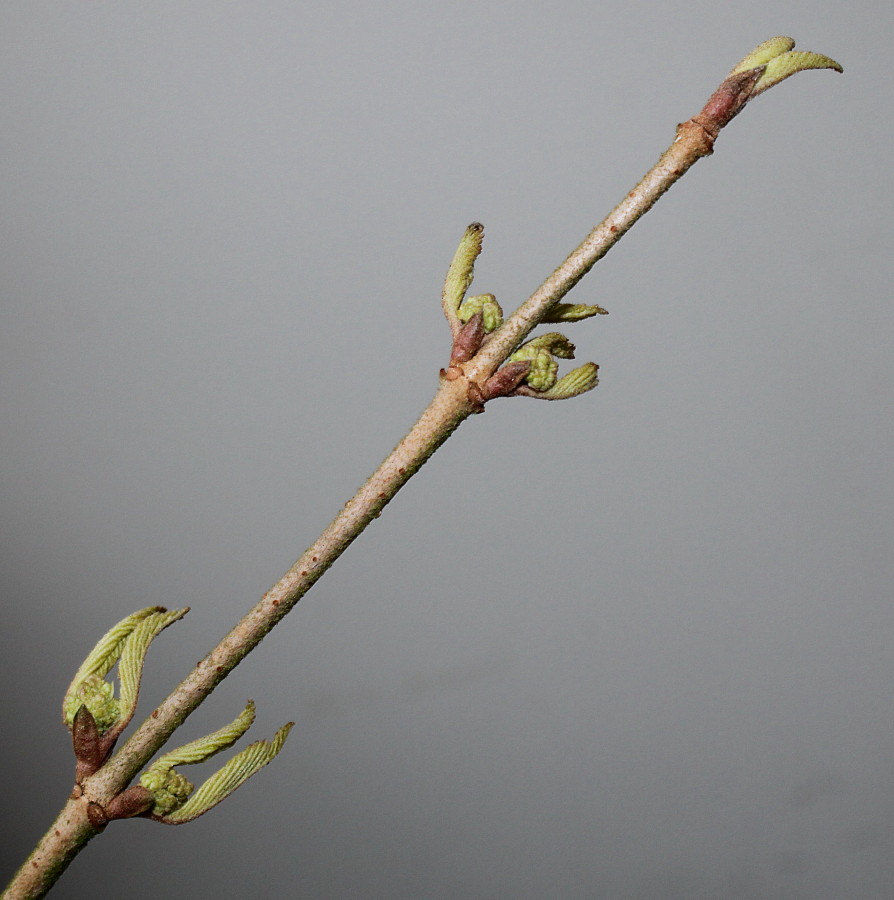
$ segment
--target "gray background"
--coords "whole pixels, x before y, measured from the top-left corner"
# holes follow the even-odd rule
[[[760,41],[779,33],[842,61],[847,73],[804,73],[759,99],[720,136],[715,155],[699,164],[575,291],[574,300],[604,304],[612,315],[571,327],[580,357],[601,363],[601,387],[568,404],[503,401],[466,423],[296,610],[185,725],[183,741],[221,726],[252,695],[260,705],[254,738],[293,718],[298,723],[281,757],[218,810],[177,831],[142,821],[114,824],[77,859],[57,889],[58,896],[301,898],[890,898],[894,893],[894,726],[891,507],[891,6],[875,2],[630,3],[48,2],[5,0],[0,11],[2,533],[5,865],[10,872],[56,814],[71,785],[70,747],[56,711],[65,685],[98,635],[128,612],[154,603],[194,609],[153,646],[139,715],[144,715],[307,546],[424,408],[448,349],[438,291],[464,225],[481,219],[488,231],[475,285],[513,309],[632,186],[735,62]]]

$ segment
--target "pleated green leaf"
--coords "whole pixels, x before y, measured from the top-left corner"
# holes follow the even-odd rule
[[[201,763],[222,750],[231,746],[248,730],[255,718],[255,703],[249,699],[244,710],[230,723],[217,731],[175,749],[158,758],[149,769],[171,768],[178,765]]]
[[[114,725],[119,729],[125,727],[132,717],[137,698],[141,671],[147,649],[153,638],[162,630],[185,614],[189,609],[169,611],[162,607],[149,607],[132,614],[119,622],[100,639],[76,673],[63,699],[63,718],[69,729],[80,706],[86,704],[95,718],[100,731],[104,733]],[[120,699],[114,699],[114,686],[104,678],[117,662],[119,666]]]
[[[453,328],[459,321],[457,312],[473,279],[475,262],[481,251],[484,235],[484,227],[479,223],[472,223],[465,231],[447,272],[442,293],[442,302],[444,313]]]
[[[145,657],[152,640],[163,630],[186,614],[187,609],[167,611],[159,608],[156,612],[140,621],[124,644],[118,664],[118,678],[120,686],[120,701],[124,715],[130,720],[136,706]]]
[[[775,58],[768,63],[763,74],[758,80],[751,94],[752,98],[794,74],[798,72],[813,69],[830,69],[840,72],[844,72],[842,66],[830,57],[810,52],[792,51],[783,54]]]
[[[598,315],[607,315],[609,311],[597,305],[558,303],[552,307],[545,317],[540,322],[544,324],[570,322],[578,321]]]
[[[573,370],[558,380],[549,389],[536,393],[525,393],[525,395],[547,400],[556,400],[567,399],[585,393],[598,385],[598,364],[589,362]]]
[[[795,40],[786,36],[777,36],[762,43],[747,55],[730,71],[731,75],[736,74],[765,65],[778,56],[792,49],[795,45]]]
[[[254,774],[273,760],[280,751],[294,723],[287,723],[278,730],[272,740],[260,740],[250,745],[235,756],[216,773],[207,779],[188,801],[172,813],[165,817],[165,821],[171,824],[181,824],[192,820],[208,811],[232,793]]]
[[[792,51],[796,43],[791,37],[779,36],[762,43],[743,59],[729,74],[734,75],[764,66],[765,70],[756,83],[748,98],[753,98],[783,80],[800,71],[826,68],[842,72],[842,66],[831,58],[817,53],[802,51]]]

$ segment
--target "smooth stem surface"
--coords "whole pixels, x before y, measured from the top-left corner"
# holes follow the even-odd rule
[[[43,897],[74,857],[97,832],[87,822],[87,806],[92,803],[103,806],[123,790],[184,720],[300,599],[465,418],[478,410],[469,399],[470,384],[483,384],[536,325],[551,306],[558,302],[693,163],[711,152],[716,130],[706,128],[701,116],[679,125],[676,139],[646,176],[541,286],[486,342],[480,352],[463,367],[463,375],[452,382],[443,378],[436,396],[411,430],[317,540],[293,566],[157,708],[139,729],[97,773],[83,782],[5,891],[3,898],[34,898]]]
[[[539,323],[548,310],[562,299],[612,247],[698,159],[712,152],[713,138],[695,119],[679,125],[676,139],[638,184],[612,211],[494,334],[471,363],[465,366],[465,372],[473,381],[481,381],[494,371]]]

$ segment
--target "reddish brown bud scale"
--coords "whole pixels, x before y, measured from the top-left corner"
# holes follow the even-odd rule
[[[94,717],[86,705],[82,705],[74,717],[71,730],[74,754],[76,759],[76,768],[75,779],[78,783],[96,772],[102,764],[104,755],[101,743],[101,737]]]
[[[511,362],[505,365],[486,381],[483,388],[483,396],[485,401],[498,397],[508,395],[518,387],[531,369],[531,360]]]
[[[114,797],[105,807],[104,811],[108,820],[134,817],[148,811],[154,804],[154,798],[150,791],[141,785],[133,785]]]
[[[765,66],[759,67],[728,76],[718,87],[710,97],[700,113],[694,117],[695,121],[707,130],[714,139],[719,132],[744,106],[750,97],[756,83],[764,72]]]
[[[451,367],[468,361],[473,358],[480,348],[485,335],[485,331],[483,323],[483,316],[480,312],[474,314],[469,320],[459,331],[454,339],[450,361]]]

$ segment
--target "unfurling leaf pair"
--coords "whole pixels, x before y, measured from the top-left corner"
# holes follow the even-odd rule
[[[101,638],[77,672],[63,699],[63,721],[71,732],[76,760],[76,783],[96,772],[104,763],[120,735],[132,719],[137,703],[144,659],[150,643],[163,629],[186,614],[188,609],[169,611],[162,607],[149,607],[125,618]],[[115,698],[114,685],[105,678],[117,663],[120,694]]]
[[[144,661],[150,643],[165,628],[185,615],[188,609],[169,611],[161,607],[150,607],[128,616],[101,638],[77,672],[63,700],[63,718],[72,733],[76,762],[76,781],[78,785],[99,770],[108,757],[115,742],[132,718],[136,707]],[[235,756],[193,794],[193,786],[173,769],[175,765],[201,762],[233,744],[248,728],[254,719],[254,705],[250,700],[245,710],[228,726],[160,757],[140,778],[140,783],[124,790],[103,807],[94,802],[89,804],[88,819],[99,829],[109,820],[143,814],[168,824],[178,824],[194,819],[217,804],[276,756],[283,744],[293,723],[282,726],[271,741],[257,741]],[[120,694],[116,699],[113,684],[105,678],[117,662]]]
[[[531,368],[525,380],[526,384],[519,387],[515,392],[521,395],[547,400],[566,399],[588,391],[598,384],[598,364],[588,363],[573,370],[562,378],[558,378],[558,359],[573,359],[575,347],[564,335],[554,332],[534,338],[524,344],[510,356],[510,362],[531,360]]]
[[[193,793],[193,785],[183,776],[174,770],[174,766],[200,763],[233,744],[247,731],[255,717],[254,701],[249,700],[243,712],[231,723],[218,731],[189,743],[160,757],[140,778],[140,784],[151,793],[154,803],[149,811],[150,817],[168,824],[181,824],[193,820],[219,803],[277,755],[294,723],[287,723],[278,730],[272,740],[261,740],[251,744],[232,758]]]
[[[551,333],[533,339],[521,345],[496,372],[482,384],[470,386],[470,395],[481,408],[487,400],[500,396],[520,395],[552,400],[570,398],[596,387],[598,366],[589,362],[559,379],[557,358],[570,359],[574,357],[574,346],[561,334]],[[480,223],[474,223],[466,229],[448,270],[442,293],[442,305],[453,336],[450,365],[442,374],[450,380],[460,377],[462,364],[470,361],[487,342],[489,336],[503,325],[503,311],[493,294],[480,294],[465,298],[473,279],[475,262],[482,249],[484,230]],[[556,303],[540,321],[544,323],[570,323],[608,313],[604,308],[595,305]]]
[[[721,129],[739,113],[750,100],[792,75],[801,71],[826,68],[842,72],[842,67],[830,57],[810,52],[792,51],[796,41],[789,37],[779,36],[763,42],[737,64],[713,93],[700,113],[691,120],[704,129],[709,139],[707,153]]]
[[[828,68],[843,73],[843,67],[830,57],[807,51],[794,51],[795,41],[791,37],[777,36],[762,43],[743,59],[731,70],[730,75],[736,75],[763,67],[763,71],[758,78],[750,92],[749,99],[753,98],[788,77],[800,71]]]

